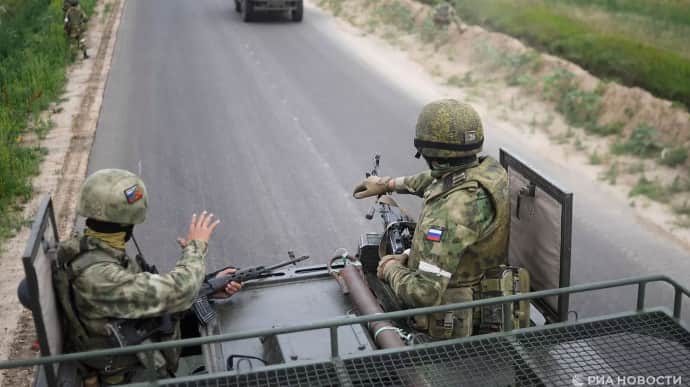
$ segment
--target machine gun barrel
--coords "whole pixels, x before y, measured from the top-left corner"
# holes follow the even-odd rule
[[[340,271],[340,275],[344,281],[349,292],[348,294],[353,305],[360,315],[370,315],[383,313],[379,303],[369,288],[361,274],[353,265],[347,265]],[[390,321],[382,320],[369,323],[369,329],[376,343],[379,348],[394,348],[406,346],[401,338],[398,330]]]

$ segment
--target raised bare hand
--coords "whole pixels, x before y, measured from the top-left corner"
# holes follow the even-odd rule
[[[193,214],[189,227],[188,234],[184,241],[185,247],[188,241],[196,240],[205,242],[209,241],[215,229],[220,222],[220,220],[213,220],[213,214],[208,214],[207,211],[203,211],[199,216]],[[178,243],[183,244],[178,239]]]

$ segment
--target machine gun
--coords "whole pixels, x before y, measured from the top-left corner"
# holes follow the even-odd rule
[[[209,296],[223,290],[230,282],[244,282],[267,277],[275,270],[293,264],[293,265],[309,258],[308,256],[295,257],[294,252],[288,251],[289,260],[268,267],[262,266],[257,266],[240,269],[233,273],[228,275],[216,277],[217,272],[208,274],[200,289],[198,296],[194,301],[191,308],[195,314],[200,324],[206,325],[216,317],[216,313],[210,305],[208,299]]]
[[[357,256],[362,265],[363,272],[368,285],[382,305],[385,311],[393,311],[403,309],[390,287],[379,280],[376,276],[377,267],[381,257],[388,254],[401,254],[411,247],[416,223],[396,202],[390,194],[378,196],[375,202],[366,214],[366,218],[371,220],[378,211],[383,227],[383,233],[366,233],[361,236]],[[374,157],[374,166],[372,170],[365,173],[365,177],[374,176],[379,176],[379,172],[381,156],[377,153]],[[405,321],[396,321],[399,326],[405,327]]]
[[[375,273],[378,262],[381,256],[389,254],[401,254],[407,249],[411,248],[412,238],[414,232],[416,223],[397,203],[389,194],[378,196],[376,201],[365,215],[368,220],[372,220],[377,212],[380,216],[383,227],[383,234],[378,234],[368,233],[363,235],[360,242],[359,255],[365,273]],[[374,166],[372,170],[365,173],[365,177],[375,176],[379,176],[379,172],[381,156],[377,153],[374,157]]]

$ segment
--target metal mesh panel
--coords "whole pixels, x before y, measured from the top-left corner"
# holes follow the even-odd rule
[[[663,312],[655,312],[547,329],[541,329],[497,337],[477,338],[452,344],[440,342],[421,348],[350,358],[329,363],[297,366],[215,378],[182,386],[448,386],[572,386],[576,377],[594,377],[665,376],[683,377],[683,382],[690,380],[690,334]]]
[[[340,386],[336,369],[332,363],[321,363],[317,364],[298,366],[274,370],[261,370],[249,373],[242,373],[227,377],[218,377],[209,379],[202,381],[167,384],[171,386],[190,387],[254,387],[277,386],[303,386],[308,387],[312,386],[319,387]]]

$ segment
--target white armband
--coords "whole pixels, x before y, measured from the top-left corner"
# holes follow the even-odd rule
[[[418,270],[424,272],[433,274],[437,276],[441,276],[450,279],[452,275],[450,272],[442,270],[442,269],[437,266],[434,265],[427,262],[421,261],[420,262],[418,268]]]

